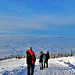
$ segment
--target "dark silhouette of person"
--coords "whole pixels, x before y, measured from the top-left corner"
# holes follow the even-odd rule
[[[43,52],[41,50],[40,55],[39,62],[40,66],[41,71],[43,68]]]
[[[49,51],[47,51],[45,55],[44,53],[44,68],[49,68],[48,67],[48,63],[49,55]],[[46,67],[45,66],[46,63]]]
[[[36,59],[35,54],[32,49],[32,46],[31,48],[30,46],[28,51],[26,51],[26,56],[27,68],[27,75],[33,75],[34,71],[34,68]],[[30,72],[30,70],[31,70],[31,71]]]

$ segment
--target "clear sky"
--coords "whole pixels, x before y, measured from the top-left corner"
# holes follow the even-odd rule
[[[0,35],[75,35],[75,0],[0,0]]]

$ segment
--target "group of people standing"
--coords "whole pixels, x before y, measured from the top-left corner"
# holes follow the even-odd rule
[[[36,58],[34,51],[33,52],[32,47],[29,47],[29,50],[26,51],[26,57],[27,69],[27,75],[33,75],[34,71],[35,64]],[[48,68],[48,63],[49,55],[49,51],[48,51],[45,53],[44,53],[41,51],[40,53],[39,64],[41,71],[43,68]],[[44,67],[43,64],[43,60],[44,62]],[[45,66],[46,63],[46,67]]]
[[[41,70],[44,68],[48,68],[48,63],[49,55],[49,51],[48,51],[45,53],[44,53],[41,51],[40,53],[39,64]],[[44,61],[44,65],[43,67],[43,63]],[[45,67],[45,65],[46,65],[46,66]]]

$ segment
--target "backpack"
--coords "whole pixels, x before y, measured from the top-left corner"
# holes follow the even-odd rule
[[[27,64],[32,64],[32,56],[33,56],[33,60],[35,64],[36,59],[35,55],[32,55],[27,51],[26,54],[27,52]]]
[[[32,62],[32,58],[31,54],[27,51],[27,64],[31,64]]]
[[[49,53],[48,55],[48,60],[49,58]]]

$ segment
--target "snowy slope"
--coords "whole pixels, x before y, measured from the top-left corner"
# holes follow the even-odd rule
[[[36,60],[35,66],[34,75],[75,75],[75,56],[71,57],[66,57],[51,59],[49,59],[48,64],[49,62],[49,67],[47,68],[42,69],[44,70],[40,70],[38,65],[39,63],[39,59]],[[18,60],[20,59],[11,59],[0,61],[0,75],[27,75],[27,70],[26,59],[23,58],[23,59]]]
[[[18,55],[16,54],[21,55],[25,55],[26,51],[28,50],[29,46],[32,46],[34,51],[35,51],[37,55],[40,51],[42,51],[46,52],[48,49],[50,53],[59,52],[59,53],[62,52],[64,53],[65,51],[66,53],[72,51],[70,50],[75,51],[75,36],[45,36],[47,35],[43,36],[38,36],[40,35],[34,36],[28,36],[24,35],[26,36],[22,35],[24,36],[18,36],[20,35],[16,36],[18,35],[12,36],[1,36],[0,34],[0,57],[3,57],[8,56],[6,57],[13,55]]]

